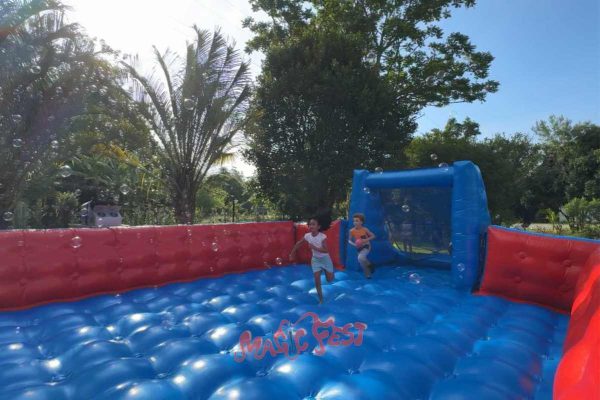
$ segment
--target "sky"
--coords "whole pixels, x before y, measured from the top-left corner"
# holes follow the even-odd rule
[[[442,22],[441,26],[448,33],[456,31],[467,34],[479,51],[490,51],[495,58],[490,71],[490,78],[500,81],[499,91],[488,96],[484,103],[456,104],[442,108],[426,108],[419,120],[418,134],[436,128],[442,128],[450,116],[461,120],[468,116],[480,124],[483,135],[487,137],[497,133],[512,134],[516,132],[529,133],[536,121],[546,119],[552,114],[564,116],[575,121],[591,121],[600,124],[600,0],[480,0],[474,8],[455,10],[451,19]],[[100,0],[65,0],[72,8],[71,19],[84,27],[90,36],[104,39],[112,47],[127,53],[139,55],[143,64],[150,65],[153,44],[163,51],[167,47],[182,53],[186,42],[193,39],[191,27],[194,23],[205,30],[218,28],[241,48],[251,36],[250,32],[242,27],[242,19],[253,14],[247,0]],[[255,53],[248,57],[254,76],[260,73],[262,55]],[[232,163],[246,176],[253,174],[253,167],[245,163],[240,156]]]

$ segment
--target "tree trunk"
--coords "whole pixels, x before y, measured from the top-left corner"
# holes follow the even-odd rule
[[[176,221],[180,224],[193,224],[195,220],[195,214],[196,194],[199,186],[188,180],[187,174],[183,173],[177,180],[180,184],[172,186],[173,194],[173,204]]]

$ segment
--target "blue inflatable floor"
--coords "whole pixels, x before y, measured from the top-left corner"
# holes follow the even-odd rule
[[[317,306],[310,268],[306,266],[293,266],[130,292],[40,307],[20,312],[0,313],[0,399],[315,399],[551,399],[552,382],[569,318],[538,307],[458,292],[449,285],[449,272],[429,269],[400,267],[380,268],[371,281],[356,272],[337,273],[334,283],[324,285],[325,305]],[[240,336],[246,330],[263,341],[240,345]]]

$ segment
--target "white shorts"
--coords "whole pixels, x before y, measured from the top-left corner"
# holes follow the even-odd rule
[[[322,270],[332,273],[334,268],[330,256],[318,257],[314,257],[313,255],[311,262],[312,271],[314,272],[318,272]]]

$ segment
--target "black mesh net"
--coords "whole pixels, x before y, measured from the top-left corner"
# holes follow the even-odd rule
[[[450,254],[451,228],[451,188],[427,187],[420,187],[416,188],[404,188],[384,190],[380,192],[383,205],[384,219],[390,242],[400,251],[410,258],[420,258],[437,254],[444,255]]]

